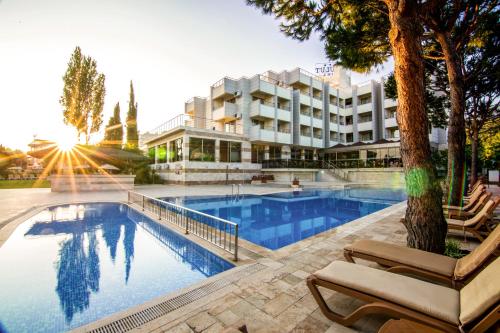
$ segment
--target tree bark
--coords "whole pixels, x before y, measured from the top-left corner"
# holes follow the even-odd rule
[[[443,253],[445,248],[445,239],[447,231],[447,225],[444,219],[442,208],[442,191],[437,179],[435,169],[431,161],[431,151],[428,136],[428,119],[425,109],[424,68],[421,51],[421,43],[422,29],[417,16],[418,7],[415,0],[385,0],[389,10],[390,28],[389,37],[395,61],[395,74],[398,96],[397,120],[400,131],[401,149],[401,155],[403,162],[408,200],[404,224],[408,232],[407,242],[408,246],[437,253]]]
[[[477,182],[478,168],[477,164],[478,158],[478,131],[477,120],[473,119],[471,123],[471,157],[471,180],[470,184],[475,184],[476,180]]]
[[[442,48],[446,64],[450,89],[450,97],[451,107],[449,116],[448,131],[448,172],[447,176],[448,198],[448,204],[453,205],[460,205],[462,200],[465,174],[465,145],[466,141],[464,112],[465,114],[464,81],[461,69],[461,62],[450,37],[449,33],[439,32],[435,32],[436,38]]]

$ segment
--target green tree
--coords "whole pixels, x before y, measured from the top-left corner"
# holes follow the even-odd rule
[[[431,79],[427,71],[426,73],[425,80],[426,84],[425,97],[425,105],[430,124],[432,127],[441,128],[446,128],[448,115],[447,117],[446,109],[448,105],[448,97],[444,91],[442,94],[437,94],[435,90],[429,88]],[[387,78],[384,83],[385,96],[392,99],[397,99],[397,86],[395,78],[392,72]]]
[[[448,200],[450,204],[457,205],[461,203],[463,192],[465,160],[465,121],[464,117],[466,105],[466,92],[469,73],[464,63],[467,57],[468,48],[482,42],[491,36],[482,32],[483,23],[491,19],[498,22],[498,14],[499,8],[497,0],[434,0],[423,3],[419,12],[419,17],[428,33],[429,39],[426,43],[427,57],[436,59],[445,61],[449,87],[450,105],[448,132]]]
[[[120,111],[120,106],[118,101],[114,108],[113,116],[109,120],[108,124],[106,127],[104,139],[104,145],[111,147],[120,148],[122,147],[123,137],[123,126],[121,122]]]
[[[261,8],[264,13],[275,15],[281,22],[281,29],[287,35],[300,40],[308,39],[313,31],[325,42],[325,49],[327,56],[338,64],[357,71],[369,71],[372,67],[383,63],[391,54],[394,58],[398,100],[397,118],[401,139],[401,154],[404,166],[408,203],[404,223],[408,232],[408,246],[439,253],[444,253],[447,227],[442,210],[442,191],[436,176],[436,171],[432,163],[430,144],[428,138],[428,119],[425,105],[424,68],[422,46],[424,29],[421,15],[426,13],[425,3],[415,0],[400,1],[396,0],[359,0],[355,1],[341,0],[305,1],[271,0],[247,0],[248,4]]]
[[[72,55],[63,79],[64,84],[63,93],[60,99],[60,103],[64,109],[63,110],[64,122],[75,127],[77,131],[78,141],[83,133],[86,145],[88,144],[91,134],[99,131],[102,121],[102,115],[104,103],[105,91],[105,75],[97,72],[97,66],[96,61],[89,56],[83,56],[80,47],[76,47]]]
[[[129,105],[126,122],[127,131],[126,129],[127,137],[127,149],[138,149],[138,141],[137,118],[137,113],[138,105],[135,101],[135,97],[133,85],[132,80],[130,83],[130,88]]]

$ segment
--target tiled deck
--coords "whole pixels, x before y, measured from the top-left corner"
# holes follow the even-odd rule
[[[342,248],[356,239],[373,239],[405,245],[406,230],[399,220],[404,214],[406,204],[402,203],[276,251],[261,251],[251,248],[246,249],[247,258],[241,261],[263,264],[266,268],[236,280],[220,289],[144,325],[134,331],[142,332],[239,332],[236,328],[246,325],[248,332],[375,332],[386,319],[380,316],[371,316],[359,321],[353,328],[347,328],[332,322],[323,316],[306,286],[305,279],[309,274],[325,266],[334,260],[343,260]],[[125,192],[91,193],[68,196],[35,190],[2,190],[0,194],[0,215],[12,218],[0,220],[0,225],[13,219],[18,213],[30,208],[29,202],[36,202],[41,205],[72,201],[94,201],[99,200],[122,201],[126,199]],[[174,186],[137,188],[141,192],[152,196],[169,195],[182,195],[198,193],[202,190],[204,194],[230,194],[230,187],[220,186],[192,187]],[[361,304],[352,298],[326,291],[328,303],[339,312],[346,313]],[[254,186],[246,188],[246,193],[265,193],[283,189]],[[92,325],[81,330],[96,328]],[[231,274],[231,270],[222,274]]]

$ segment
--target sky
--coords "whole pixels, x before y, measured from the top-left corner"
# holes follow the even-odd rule
[[[234,77],[249,76],[271,69],[277,71],[300,67],[312,72],[316,63],[327,61],[322,43],[315,35],[308,41],[300,42],[284,36],[279,30],[279,22],[270,16],[265,16],[257,9],[247,6],[245,0],[0,0],[0,144],[12,148],[27,150],[27,145],[35,135],[39,138],[60,141],[76,136],[74,129],[64,125],[59,101],[63,86],[62,77],[75,46],[80,46],[84,54],[93,57],[97,62],[97,69],[106,76],[105,86],[104,127],[116,103],[120,103],[122,120],[126,118],[130,81],[133,81],[138,109],[138,127],[140,132],[146,132],[184,111],[184,102],[194,96],[207,96],[210,86],[224,76]],[[390,62],[368,74],[352,73],[352,84],[380,77],[394,69]],[[102,139],[103,133],[93,134],[93,142]]]

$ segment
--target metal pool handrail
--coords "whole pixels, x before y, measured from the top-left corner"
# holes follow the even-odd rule
[[[184,229],[186,234],[191,233],[234,255],[234,260],[238,261],[238,224],[224,219],[181,206],[162,200],[154,198],[132,191],[128,191],[128,203],[132,203],[141,206],[143,211],[146,210],[158,216],[158,219],[163,219]]]

